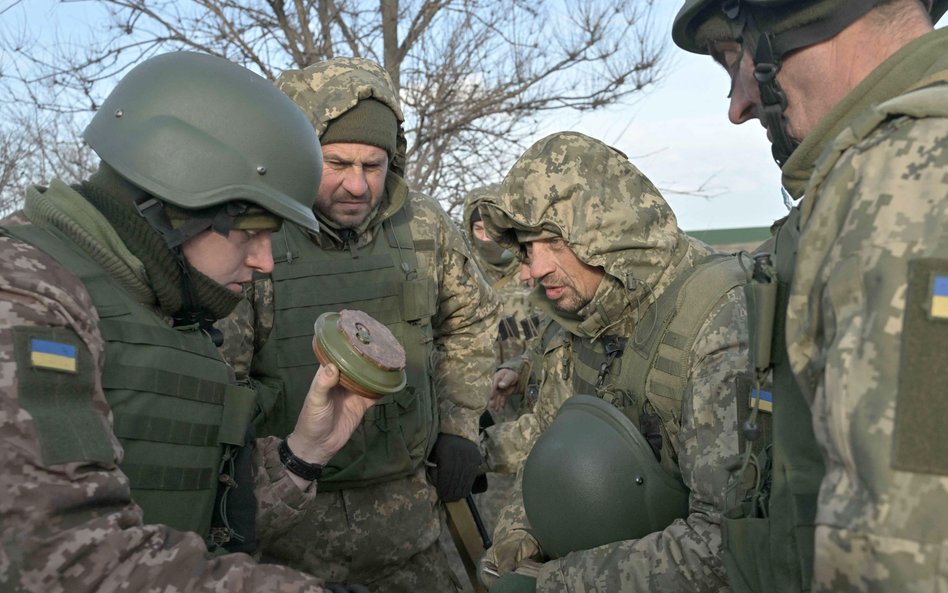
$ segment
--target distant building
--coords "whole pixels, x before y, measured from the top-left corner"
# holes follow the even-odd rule
[[[770,226],[766,227],[758,227],[688,231],[687,234],[710,245],[719,251],[732,252],[743,250],[752,252],[762,243],[771,237]]]

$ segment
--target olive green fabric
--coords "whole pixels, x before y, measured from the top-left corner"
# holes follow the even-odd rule
[[[82,136],[99,157],[131,182],[157,198],[187,209],[199,209],[235,200],[248,201],[315,232],[319,228],[312,211],[322,172],[322,156],[316,136],[303,113],[268,81],[246,69],[221,58],[192,52],[172,52],[149,59],[131,69],[103,102]]]
[[[41,447],[44,463],[51,465],[80,461],[90,461],[108,465],[114,461],[108,428],[94,409],[91,399],[80,398],[76,395],[93,392],[95,369],[88,349],[74,332],[64,328],[24,327],[14,329],[14,353],[19,372],[19,397],[24,409],[30,413]],[[35,339],[73,347],[74,370],[67,372],[50,368],[32,361],[32,344]],[[68,423],[61,422],[64,415],[70,419]],[[9,234],[4,229],[0,228],[0,233]]]
[[[189,264],[187,280],[197,302],[192,303],[180,266],[179,260],[168,247],[163,238],[139,213],[135,206],[135,200],[142,196],[142,191],[122,178],[110,166],[104,165],[77,188],[78,192],[96,208],[109,223],[123,243],[142,263],[160,309],[169,316],[174,318],[187,317],[195,313],[212,320],[226,317],[240,301],[241,297],[202,273]]]
[[[659,465],[650,446],[630,420],[611,405],[592,395],[575,395],[563,404],[554,421],[539,438],[530,453],[523,468],[523,500],[530,527],[545,553],[556,559],[574,551],[590,549],[612,542],[637,539],[666,528],[674,520],[688,515],[688,490],[678,477],[671,476]]]
[[[42,249],[79,277],[88,290],[99,315],[99,328],[106,343],[102,385],[113,413],[113,427],[126,453],[120,467],[128,475],[134,500],[142,507],[146,522],[166,524],[181,530],[208,533],[224,450],[221,435],[238,436],[241,445],[254,408],[253,396],[224,397],[231,390],[240,389],[228,385],[232,374],[205,334],[196,327],[173,329],[166,321],[134,300],[106,272],[57,230],[46,231],[32,225],[9,229],[11,234]]]
[[[328,123],[325,132],[320,136],[320,141],[323,146],[334,143],[355,143],[371,145],[384,149],[390,158],[394,155],[397,148],[397,134],[399,123],[393,111],[385,104],[374,99],[363,99],[354,107]]]
[[[785,332],[786,311],[799,237],[800,210],[794,209],[777,232],[774,257],[778,284],[776,314],[772,335],[773,412],[771,418],[772,447],[770,461],[763,457],[758,462],[767,469],[758,486],[728,512],[722,523],[724,542],[724,557],[734,593],[753,592],[792,592],[809,590],[813,571],[814,533],[817,494],[824,471],[823,461],[813,433],[810,407],[799,389],[788,363]],[[748,319],[751,333],[757,332],[758,319]]]
[[[944,438],[944,422],[948,417],[948,400],[945,396],[944,378],[935,370],[948,368],[948,313],[938,301],[948,301],[948,259],[923,258],[910,261],[905,319],[902,334],[902,347],[899,371],[899,389],[894,430],[893,469],[948,475],[948,439]]]
[[[318,364],[312,351],[313,321],[323,313],[344,308],[364,311],[388,327],[405,349],[408,380],[406,387],[397,393],[383,397],[366,412],[366,417],[345,446],[326,464],[319,482],[322,491],[359,487],[412,474],[424,462],[437,436],[438,412],[431,382],[431,366],[433,337],[431,323],[437,304],[430,299],[434,292],[430,279],[405,273],[405,269],[417,269],[416,247],[404,208],[383,223],[383,237],[364,246],[347,250],[321,249],[296,227],[287,225],[273,240],[275,268],[272,274],[275,295],[273,332],[258,356],[275,362],[284,380],[284,396],[268,414],[261,433],[286,436],[295,426],[298,413]],[[326,279],[319,290],[311,289],[320,279]]]

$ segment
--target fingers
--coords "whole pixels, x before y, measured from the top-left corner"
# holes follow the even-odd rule
[[[315,378],[315,386],[323,388],[327,391],[338,383],[339,379],[339,372],[337,367],[332,362],[319,366]]]

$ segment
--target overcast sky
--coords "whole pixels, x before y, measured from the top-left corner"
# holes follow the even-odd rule
[[[772,159],[764,130],[755,120],[737,127],[727,121],[727,75],[707,57],[693,55],[680,50],[670,41],[671,23],[681,1],[656,0],[659,23],[669,38],[667,76],[648,93],[636,95],[634,102],[584,116],[556,113],[537,138],[556,131],[570,129],[598,138],[621,150],[661,189],[677,214],[680,227],[686,230],[765,226],[786,213],[780,190],[780,171]],[[28,0],[0,15],[0,19],[27,18],[33,28],[56,22],[70,22],[88,2],[59,5],[53,0]],[[672,190],[689,191],[697,188],[717,195],[707,198],[675,194]],[[0,10],[13,4],[16,0],[0,0]]]

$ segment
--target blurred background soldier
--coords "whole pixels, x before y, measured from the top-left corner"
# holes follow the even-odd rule
[[[532,282],[521,278],[521,263],[514,253],[497,243],[486,234],[478,208],[479,202],[486,197],[496,197],[500,187],[498,183],[472,190],[464,199],[463,229],[469,235],[473,257],[501,300],[502,310],[497,331],[497,357],[489,407],[481,417],[481,429],[492,431],[501,429],[504,423],[515,420],[520,414],[531,411],[537,392],[535,383],[530,393],[530,358],[524,355],[529,352],[539,336],[540,312],[529,300]],[[494,528],[500,509],[508,502],[517,464],[499,463],[497,468],[487,465],[487,491],[475,496],[481,517],[489,530]],[[494,458],[485,451],[485,459],[490,464]],[[503,428],[517,429],[515,424]]]
[[[566,555],[541,565],[534,579],[512,573],[495,583],[504,591],[705,591],[726,588],[719,529],[729,465],[735,461],[738,449],[738,393],[748,369],[743,286],[747,278],[736,257],[719,254],[679,230],[675,216],[652,183],[620,152],[579,133],[558,133],[543,139],[526,151],[507,175],[497,199],[484,199],[479,206],[488,234],[505,246],[520,252],[533,280],[540,309],[563,329],[544,348],[539,398],[532,415],[534,428],[519,445],[527,451],[550,424],[563,402],[575,394],[587,394],[605,401],[627,417],[651,452],[647,476],[660,474],[677,483],[681,499],[679,518],[645,535]],[[552,550],[541,549],[520,496],[502,511],[494,541],[482,564],[482,574],[506,574],[527,559],[546,560]],[[614,472],[593,487],[606,489],[612,501],[634,496],[634,474]],[[606,508],[587,508],[589,519],[577,539],[621,521]]]
[[[130,70],[114,89],[84,132],[84,138],[102,160],[98,172],[74,187],[54,179],[48,187],[29,187],[23,212],[4,221],[0,231],[0,459],[4,485],[0,516],[4,589],[41,592],[184,591],[323,591],[320,580],[281,567],[257,565],[245,554],[210,555],[230,550],[253,551],[256,536],[290,527],[314,496],[313,477],[291,473],[327,462],[346,441],[372,401],[337,388],[338,370],[326,366],[299,395],[306,401],[286,440],[271,437],[254,441],[247,430],[256,407],[253,391],[233,384],[233,374],[215,350],[213,321],[230,313],[253,272],[271,271],[270,234],[286,219],[314,231],[319,227],[310,209],[319,184],[321,156],[317,139],[302,113],[268,81],[226,60],[196,53],[171,53],[149,59]]]
[[[537,339],[540,314],[529,298],[533,282],[520,278],[521,267],[520,262],[513,252],[498,244],[486,234],[478,207],[479,202],[486,197],[496,196],[500,188],[500,184],[492,184],[472,191],[464,198],[463,227],[470,237],[473,255],[485,277],[498,294],[502,304],[501,318],[498,327],[498,368],[509,368],[519,379],[521,358]],[[522,411],[532,409],[532,403],[524,392],[525,385],[505,385],[502,390],[492,389],[492,398],[489,411],[493,421],[497,423],[513,419]]]
[[[344,308],[364,310],[384,323],[406,348],[408,384],[404,390],[379,400],[355,432],[351,441],[324,467],[315,504],[293,529],[263,544],[264,559],[329,576],[332,580],[364,583],[376,591],[452,591],[459,585],[438,542],[444,516],[438,501],[455,501],[469,494],[481,461],[477,442],[478,418],[485,407],[493,368],[497,299],[475,264],[463,236],[435,200],[411,190],[402,177],[406,144],[397,94],[386,71],[372,61],[356,58],[337,58],[281,74],[277,85],[303,109],[322,141],[324,168],[314,211],[323,228],[317,236],[304,226],[286,225],[273,238],[275,268],[272,275],[254,284],[249,306],[229,321],[243,327],[242,343],[258,345],[248,372],[256,387],[270,386],[271,398],[262,434],[287,435],[303,402],[297,391],[308,384],[316,367],[309,346],[313,322],[322,312]],[[236,359],[242,354],[227,347],[228,357]]]
[[[912,0],[864,0],[746,1],[688,0],[677,15],[672,37],[684,50],[711,55],[731,76],[729,119],[736,125],[757,118],[766,128],[789,195],[802,199],[777,234],[775,251],[778,294],[775,321],[753,319],[753,332],[773,336],[773,358],[755,361],[756,368],[774,371],[773,448],[772,470],[754,497],[734,509],[725,544],[732,584],[739,591],[807,591],[832,591],[931,591],[948,586],[944,560],[948,551],[948,522],[941,517],[948,506],[948,442],[942,434],[948,407],[943,388],[948,382],[948,248],[946,175],[948,171],[948,29],[933,31],[932,22],[944,14],[948,3]]]

